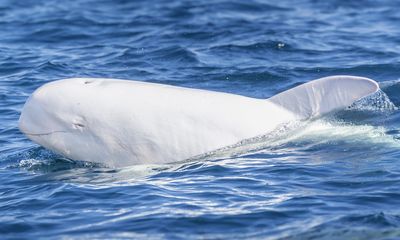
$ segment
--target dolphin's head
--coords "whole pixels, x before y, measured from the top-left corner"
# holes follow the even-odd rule
[[[27,137],[43,146],[68,157],[76,159],[78,156],[71,155],[88,149],[88,147],[97,147],[88,145],[95,141],[88,141],[94,137],[88,123],[87,112],[91,110],[84,107],[81,103],[85,96],[92,94],[93,91],[86,86],[89,83],[84,79],[69,79],[49,83],[42,86],[33,93],[26,102],[21,113],[19,121],[19,128]]]

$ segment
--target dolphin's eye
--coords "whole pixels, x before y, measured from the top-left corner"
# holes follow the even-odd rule
[[[84,121],[85,123],[85,119],[82,117],[79,117],[75,118],[72,122],[72,127],[75,129],[83,129],[85,126]]]
[[[81,123],[73,123],[74,126],[81,128],[85,127],[85,125]]]

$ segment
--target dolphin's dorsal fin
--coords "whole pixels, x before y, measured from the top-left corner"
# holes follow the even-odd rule
[[[379,90],[378,84],[373,80],[367,78],[351,76],[331,76],[311,81],[283,92],[272,97],[267,100],[280,106],[296,114],[301,119],[306,119],[320,116],[331,112],[337,110],[346,108],[356,101],[362,98],[372,94]]]

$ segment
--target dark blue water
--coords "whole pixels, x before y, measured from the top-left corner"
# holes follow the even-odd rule
[[[220,156],[187,163],[155,166],[142,166],[119,169],[110,169],[83,162],[75,162],[55,155],[31,142],[18,131],[17,122],[23,103],[36,88],[49,81],[70,77],[106,77],[141,80],[234,93],[259,98],[265,98],[296,85],[316,78],[338,74],[359,75],[375,79],[396,106],[400,105],[400,4],[396,1],[316,1],[312,0],[292,1],[169,1],[79,0],[75,1],[31,0],[18,1],[2,0],[0,6],[0,238],[33,238],[164,239],[400,239],[400,112],[385,99],[377,98],[365,101],[329,117],[309,123],[280,137],[265,138]]]

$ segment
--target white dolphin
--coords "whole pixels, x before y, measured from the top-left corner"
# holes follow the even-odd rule
[[[289,122],[316,117],[349,106],[354,102],[379,90],[378,84],[371,79],[349,76],[333,76],[312,81],[276,95],[266,100],[246,97],[232,94],[151,83],[111,79],[74,78],[51,82],[42,86],[34,92],[24,105],[19,121],[19,128],[28,138],[44,147],[73,160],[81,160],[99,163],[113,167],[120,167],[138,164],[159,164],[185,160],[215,150],[238,143],[243,140],[269,133],[281,125]]]

